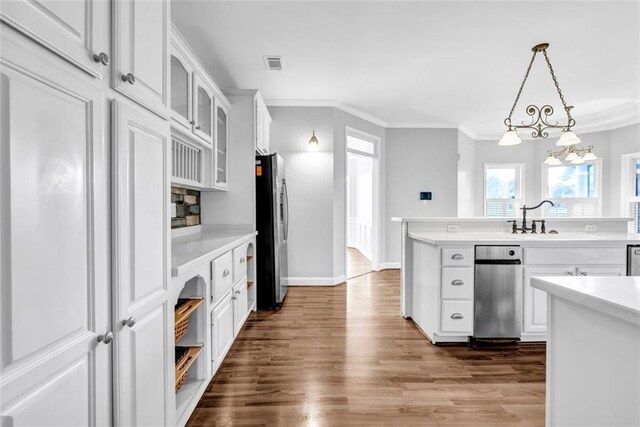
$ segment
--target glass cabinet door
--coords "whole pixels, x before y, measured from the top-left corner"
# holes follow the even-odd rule
[[[209,143],[213,143],[213,93],[202,81],[196,73],[194,81],[194,122],[195,120],[193,132],[204,140]]]
[[[215,174],[216,178],[215,186],[225,188],[228,183],[228,117],[227,110],[222,106],[218,104],[216,114],[216,135],[217,139],[216,150],[216,170]]]
[[[191,84],[191,69],[188,67],[187,62],[176,53],[172,53],[171,58],[171,98],[172,118],[189,130],[191,129],[191,92],[190,88]]]

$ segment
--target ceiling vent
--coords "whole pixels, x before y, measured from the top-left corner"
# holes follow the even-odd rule
[[[265,65],[268,70],[275,71],[279,71],[283,69],[282,61],[282,57],[280,56],[264,56],[264,59]]]

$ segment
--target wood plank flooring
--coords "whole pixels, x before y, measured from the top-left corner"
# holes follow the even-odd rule
[[[347,276],[349,279],[366,274],[372,271],[371,263],[361,252],[354,248],[349,247],[347,250]]]
[[[322,426],[337,425],[538,426],[544,426],[545,372],[545,345],[521,345],[517,348],[501,350],[473,350],[466,346],[433,346],[410,321],[403,319],[399,313],[399,270],[369,273],[337,287],[305,287],[291,288],[284,307],[278,312],[260,312],[252,314],[191,417],[188,426],[221,425],[279,425]]]

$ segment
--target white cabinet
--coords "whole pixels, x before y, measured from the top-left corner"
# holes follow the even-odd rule
[[[215,157],[215,181],[213,185],[214,188],[223,189],[228,189],[228,147],[229,137],[228,114],[228,109],[222,104],[216,103],[216,143],[214,155]]]
[[[259,93],[256,96],[256,120],[255,125],[256,151],[261,154],[268,154],[270,147],[270,124],[272,120],[265,103]]]
[[[170,316],[168,304],[168,279],[170,272],[168,260],[169,221],[169,127],[167,122],[140,108],[114,101],[112,115],[114,123],[113,129],[113,244],[114,248],[113,271],[113,320],[116,337],[114,372],[116,386],[114,420],[118,425],[164,425],[169,423],[167,402],[171,391],[173,361],[169,357]]]
[[[0,166],[2,205],[0,212],[0,236],[2,281],[0,343],[1,424],[14,426],[33,425],[107,425],[111,423],[111,331],[108,308],[110,281],[110,261],[108,213],[109,205],[108,143],[103,138],[105,110],[104,96],[93,86],[92,79],[64,61],[49,57],[41,46],[5,28],[2,32],[0,127],[3,131],[0,146]]]
[[[168,95],[169,55],[169,32],[170,24],[169,13],[170,3],[166,1],[128,0],[113,1],[113,45],[114,49],[112,77],[114,89],[120,92],[159,115],[165,117]]]
[[[203,139],[206,143],[211,145],[213,143],[214,129],[214,96],[213,91],[198,74],[194,74],[193,83],[193,132],[199,137]]]
[[[170,88],[171,98],[171,113],[172,123],[180,125],[182,130],[186,132],[191,132],[193,128],[192,112],[193,102],[192,104],[193,90],[192,92],[194,71],[190,61],[180,49],[176,42],[172,36],[170,56],[171,78]]]
[[[242,327],[245,319],[248,312],[247,299],[247,281],[244,277],[240,282],[235,285],[233,289],[234,311],[234,334],[237,335]]]
[[[232,292],[229,292],[218,304],[212,311],[212,360],[215,371],[231,346],[235,335],[234,326],[234,317],[233,313],[234,307],[234,299],[232,299]]]
[[[546,332],[547,313],[546,300],[546,293],[535,288],[531,287],[531,277],[537,276],[541,277],[546,276],[561,276],[566,275],[573,276],[577,273],[575,267],[569,266],[556,266],[552,267],[524,267],[524,274],[523,311],[523,333],[542,333]]]
[[[110,56],[108,32],[110,11],[109,2],[101,0],[88,0],[68,1],[46,0],[35,1],[21,0],[0,1],[0,20],[13,27],[89,74],[94,77],[101,78],[110,62]]]

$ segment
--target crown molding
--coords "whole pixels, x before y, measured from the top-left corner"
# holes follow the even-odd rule
[[[344,103],[334,100],[295,100],[269,99],[265,100],[266,106],[285,107],[326,107],[339,109],[354,116],[384,128],[413,129],[457,129],[472,139],[478,141],[490,140],[497,141],[502,137],[502,133],[498,134],[477,134],[464,124],[457,124],[449,122],[410,122],[402,123],[386,122],[363,111]],[[635,124],[640,123],[640,100],[633,100],[626,103],[598,112],[575,116],[575,120],[580,124],[574,127],[576,131],[582,133],[589,133],[612,130]],[[528,133],[521,135],[523,140],[532,139]]]

